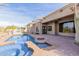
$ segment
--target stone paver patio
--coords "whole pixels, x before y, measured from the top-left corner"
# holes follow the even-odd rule
[[[53,45],[55,45],[55,48],[51,48],[50,50],[55,50],[61,52],[61,54],[59,55],[68,56],[78,56],[79,54],[79,46],[75,44],[74,45],[75,39],[74,37],[67,37],[63,36],[51,35],[31,35],[36,38],[40,37],[44,37],[46,41],[47,42]]]

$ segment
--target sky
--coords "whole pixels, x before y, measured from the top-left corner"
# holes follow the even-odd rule
[[[58,9],[64,6],[66,4],[62,3],[8,3],[6,4],[0,4],[0,26],[11,26],[9,25],[22,26],[27,25],[29,23],[34,20],[38,20],[36,19],[43,17],[47,15],[51,12],[53,12]]]

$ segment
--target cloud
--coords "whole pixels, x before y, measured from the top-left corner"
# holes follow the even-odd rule
[[[20,3],[15,3],[11,4],[0,4],[0,26],[2,26],[2,24],[5,25],[10,25],[8,24],[13,25],[13,24],[16,25],[25,25],[32,21],[32,20],[36,20],[36,18],[46,16],[44,15],[48,15],[49,12],[53,11],[58,8],[64,5],[62,4],[49,4],[43,3],[45,4],[38,3],[40,4],[36,3],[38,4],[34,4],[28,3],[30,4],[24,3],[26,4]]]
[[[13,11],[6,7],[0,7],[0,26],[4,26],[5,24],[5,26],[10,24],[11,26],[11,24],[14,25],[12,24],[17,25],[22,25],[25,24],[23,25],[27,24],[28,21],[29,23],[31,18],[26,16],[27,15],[23,15],[17,12]]]

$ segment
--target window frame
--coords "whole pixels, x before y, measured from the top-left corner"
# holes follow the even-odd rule
[[[52,26],[48,26],[47,29],[48,31],[52,31]]]
[[[59,32],[66,33],[75,33],[75,26],[74,21],[69,21],[65,22],[59,23]],[[73,23],[73,32],[63,32],[64,30],[64,24],[66,24],[67,23]],[[60,27],[61,25],[61,29]],[[69,28],[69,27],[68,26],[68,28]]]

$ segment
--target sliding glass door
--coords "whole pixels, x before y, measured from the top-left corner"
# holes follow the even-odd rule
[[[59,24],[59,32],[68,33],[75,33],[75,26],[73,21],[68,21],[70,22],[64,22]]]

